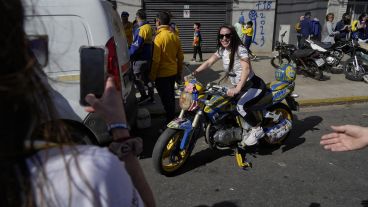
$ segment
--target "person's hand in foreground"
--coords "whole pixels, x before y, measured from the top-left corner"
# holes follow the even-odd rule
[[[336,151],[349,151],[354,150],[361,149],[367,146],[368,144],[368,128],[354,125],[344,125],[340,126],[331,126],[331,127],[334,131],[334,132],[327,134],[323,135],[321,138],[320,144],[327,150]]]
[[[126,120],[124,108],[121,95],[114,85],[114,80],[112,77],[108,77],[103,95],[100,99],[97,99],[94,94],[88,94],[85,99],[90,105],[89,107],[85,107],[86,112],[95,112],[101,116],[105,120],[107,124],[124,122],[125,124]]]

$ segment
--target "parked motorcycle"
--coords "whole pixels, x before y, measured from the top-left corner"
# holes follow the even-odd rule
[[[344,44],[340,44],[343,42],[336,43],[332,45],[324,44],[321,42],[315,41],[308,39],[305,42],[305,46],[308,48],[315,50],[319,52],[326,63],[325,66],[326,66],[326,70],[330,72],[330,73],[337,74],[343,73],[343,66],[341,63],[341,59],[343,58],[344,54],[343,50]]]
[[[236,109],[236,101],[232,98],[226,96],[227,87],[209,83],[205,88],[195,77],[191,76],[185,83],[185,87],[180,96],[179,104],[181,108],[179,117],[170,122],[167,126],[168,127],[160,136],[153,149],[152,159],[155,170],[160,173],[166,175],[171,175],[178,171],[185,164],[193,149],[197,140],[204,134],[205,140],[211,149],[233,149],[235,152],[237,163],[240,167],[245,168],[251,166],[251,163],[247,162],[244,153],[247,147],[241,144],[243,137],[249,136],[250,128],[246,121],[238,113]],[[250,109],[258,119],[264,131],[265,135],[262,139],[270,144],[280,144],[289,134],[293,125],[293,117],[292,110],[298,110],[299,105],[295,100],[297,95],[293,94],[296,74],[295,68],[290,65],[285,65],[275,71],[276,81],[269,83],[267,91],[261,100],[254,104]],[[281,102],[285,99],[287,104]]]
[[[351,40],[351,49],[350,54],[351,58],[350,58],[345,62],[344,69],[345,78],[349,80],[356,81],[361,81],[364,79],[366,81],[368,74],[368,51],[365,49],[360,47],[358,42],[355,40]]]
[[[298,49],[293,45],[284,43],[283,39],[286,33],[286,30],[281,36],[281,42],[276,41],[275,51],[273,53],[274,57],[271,60],[271,64],[274,68],[278,68],[281,64],[288,64],[292,63],[296,65],[296,68],[298,72],[303,74],[314,78],[318,80],[324,80],[323,72],[323,68],[325,64],[325,60],[324,60],[322,55],[317,51],[312,49]]]

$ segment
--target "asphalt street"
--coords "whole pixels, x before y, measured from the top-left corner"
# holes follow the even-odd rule
[[[146,130],[141,130],[141,135],[144,140],[144,151],[141,157],[141,162],[148,180],[154,192],[158,207],[222,207],[265,206],[292,206],[325,207],[368,206],[368,149],[350,152],[334,153],[326,151],[319,144],[321,135],[330,132],[330,125],[347,123],[368,126],[368,103],[360,104],[302,108],[301,111],[295,113],[293,131],[289,137],[282,146],[270,147],[260,146],[251,150],[247,157],[253,163],[253,167],[246,170],[240,169],[237,165],[231,150],[223,151],[213,151],[208,148],[203,138],[199,139],[193,153],[183,170],[173,177],[168,177],[161,175],[154,171],[151,158],[152,150],[158,137],[157,128],[164,121],[159,117],[152,119],[152,127]]]

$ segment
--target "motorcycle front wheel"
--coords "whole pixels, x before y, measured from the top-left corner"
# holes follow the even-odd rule
[[[281,56],[281,59],[280,56],[275,56],[277,57],[273,57],[271,60],[271,64],[274,68],[278,68],[283,64],[289,64],[290,62],[290,58],[289,58],[285,56]]]
[[[344,66],[344,70],[345,78],[349,80],[356,81],[362,81],[363,79],[363,77],[368,70],[368,66],[362,64],[362,61],[358,60],[358,63],[359,71],[356,70],[354,64],[354,58],[351,58],[347,60]]]
[[[194,148],[192,139],[188,141],[191,142],[187,144],[184,149],[180,149],[180,144],[182,140],[184,135],[184,131],[175,129],[167,128],[161,135],[158,139],[153,150],[152,157],[154,167],[157,172],[164,175],[171,175],[178,171],[184,164]]]
[[[291,122],[289,123],[293,123],[293,115],[289,107],[286,105],[282,103],[279,103],[269,108],[269,112],[270,111],[274,113],[281,114],[282,118],[287,120]],[[267,144],[273,145],[282,144],[282,143],[289,135],[291,131],[291,129],[289,132],[280,138],[274,141],[269,137],[266,135],[264,139],[265,140]],[[271,127],[275,124],[271,118],[267,123],[263,125],[264,128]]]

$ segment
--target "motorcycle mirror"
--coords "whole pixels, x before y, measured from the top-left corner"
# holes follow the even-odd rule
[[[48,36],[46,35],[29,35],[28,37],[27,35],[28,45],[29,49],[31,54],[35,59],[39,65],[43,67],[43,68],[47,66],[48,62],[48,52],[49,54],[48,45]]]

